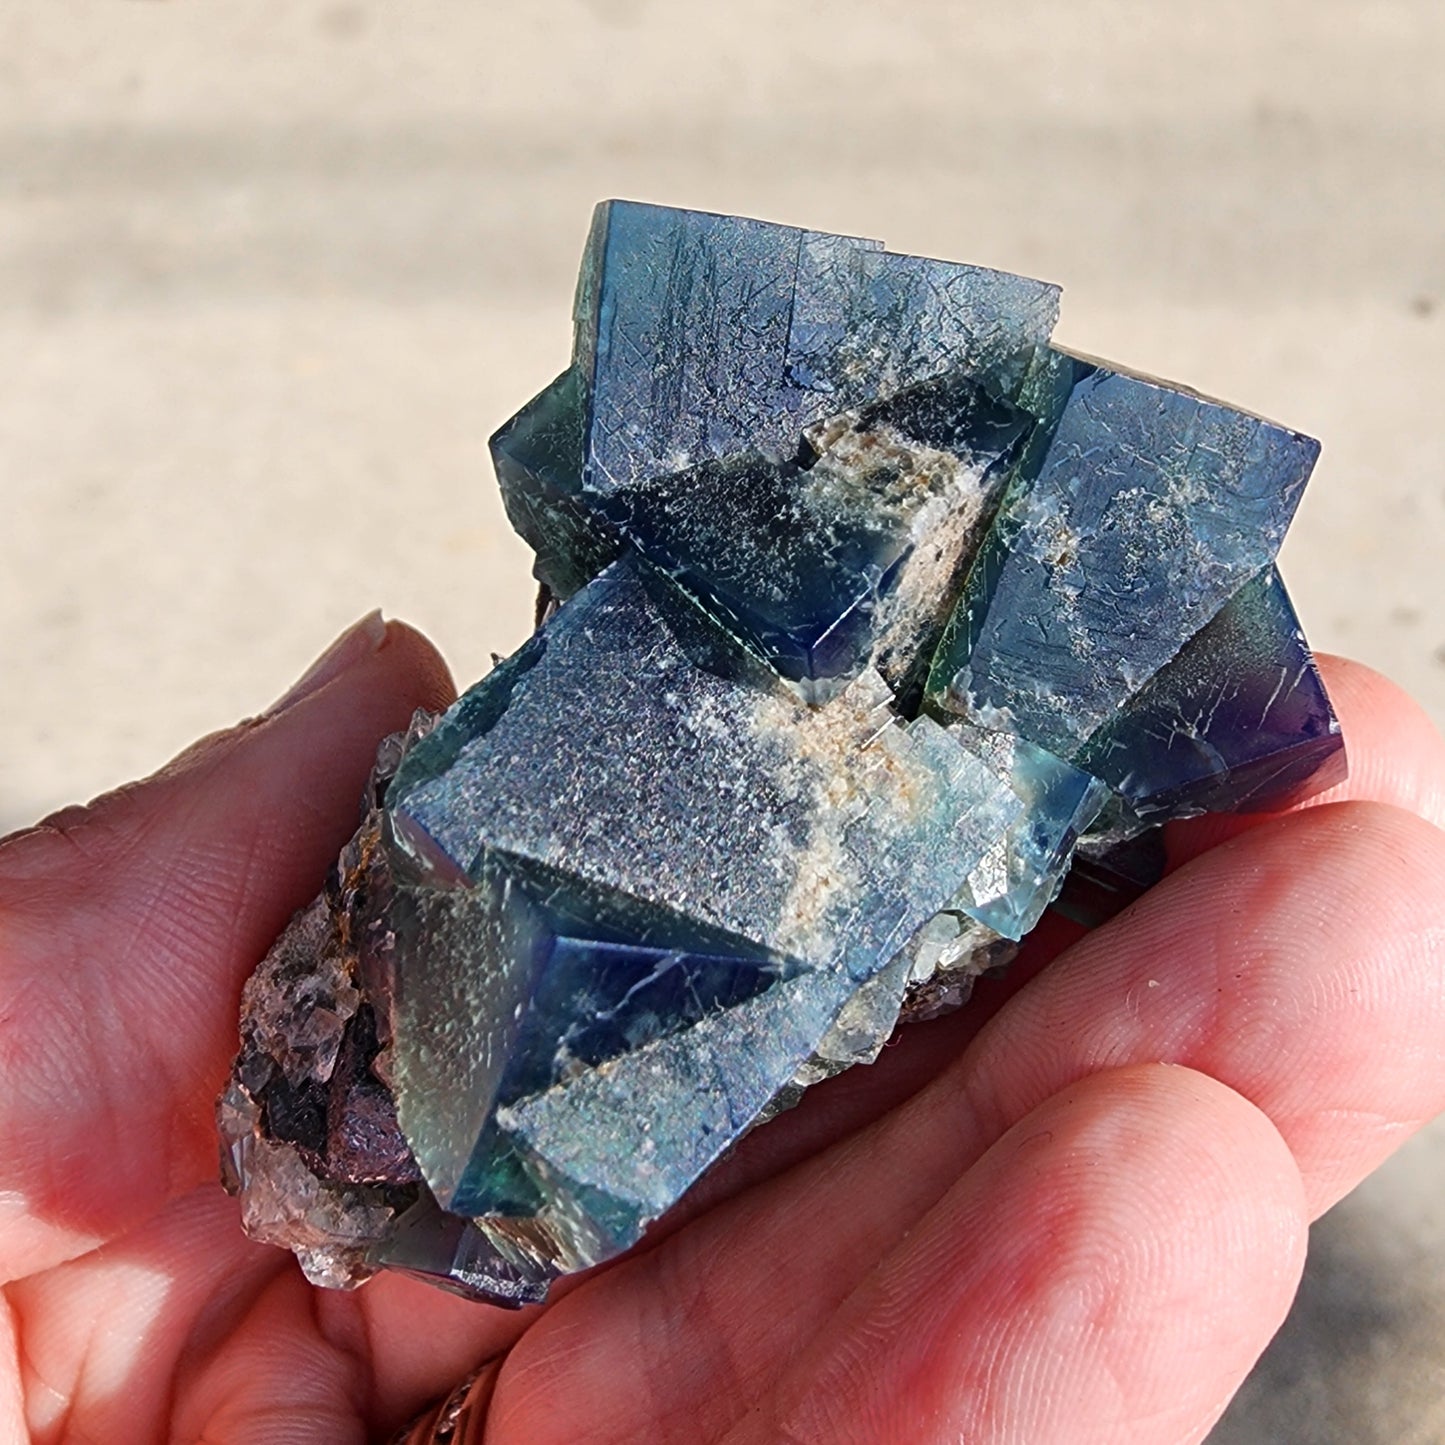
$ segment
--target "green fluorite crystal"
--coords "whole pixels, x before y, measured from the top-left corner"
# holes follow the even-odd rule
[[[1019,276],[887,252],[879,243],[722,216],[612,201],[598,208],[581,270],[571,365],[492,438],[507,514],[534,549],[548,617],[535,636],[439,717],[384,745],[364,822],[323,898],[292,925],[247,988],[242,1051],[221,1109],[229,1172],[254,1235],[293,1246],[314,1280],[343,1285],[397,1267],[474,1296],[514,1303],[541,1296],[551,1278],[625,1249],[746,1131],[827,1075],[873,1057],[899,1020],[945,1009],[1035,926],[1080,858],[1065,904],[1081,917],[1114,907],[1158,872],[1157,824],[1209,808],[1270,807],[1332,782],[1344,767],[1338,729],[1273,560],[1316,456],[1315,442],[1194,393],[1050,348],[1058,289]]]

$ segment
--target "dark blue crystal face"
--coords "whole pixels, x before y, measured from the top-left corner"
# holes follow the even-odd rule
[[[965,265],[889,253],[876,241],[822,234],[744,218],[613,201],[598,207],[578,292],[573,363],[590,392],[584,483],[600,494],[714,461],[753,455],[785,462],[808,426],[856,406],[881,400],[949,372],[964,373],[1004,395],[1012,395],[1057,316],[1058,289],[1029,279]]]
[[[616,201],[598,206],[582,264],[570,365],[491,439],[509,519],[534,550],[550,613],[536,634],[408,746],[369,820],[376,847],[357,867],[387,892],[361,929],[387,956],[366,981],[367,1035],[349,1025],[347,1078],[373,1114],[348,1135],[348,1161],[384,1156],[405,1209],[377,1234],[373,1194],[363,1196],[369,1267],[392,1266],[489,1299],[533,1300],[551,1277],[624,1250],[747,1130],[814,1081],[875,1055],[898,1021],[962,1001],[971,980],[1054,905],[1092,923],[1137,894],[1162,870],[1161,823],[1210,809],[1279,808],[1332,784],[1345,770],[1339,727],[1273,560],[1319,450],[1312,439],[1173,385],[1050,348],[1058,288],[1020,276],[888,252],[880,243],[739,218]],[[338,1090],[296,1089],[286,1077],[262,1101],[288,1142],[320,1151]],[[235,1117],[260,1117],[241,1080]],[[287,979],[304,938],[282,950]]]
[[[1185,816],[1193,812],[1276,809],[1342,781],[1346,772],[1343,737],[1279,572],[1271,567],[1248,582],[1130,701],[1120,714],[1091,739],[1079,761],[1114,788],[1140,818]]]
[[[553,1157],[555,1138],[539,1144],[528,1133],[524,1121],[544,1106],[556,1113],[578,1079],[631,1056],[656,1052],[664,1040],[691,1033],[718,1017],[730,1017],[798,970],[783,960],[697,953],[574,935],[583,926],[596,933],[611,932],[606,919],[585,922],[553,911],[500,860],[465,890],[405,889],[398,913],[410,963],[399,988],[397,1067],[407,1101],[403,1118],[443,1205],[458,1215],[523,1220],[557,1207],[565,1184]],[[596,1219],[580,1232],[578,1250],[622,1247],[632,1239],[619,1236],[614,1207],[604,1241],[594,1238]],[[785,1083],[797,1061],[789,1056],[773,1063],[774,1089]],[[586,1178],[566,1181],[568,1195],[598,1196]],[[466,1011],[454,988],[459,977],[468,979],[473,996]],[[774,1041],[763,1037],[755,1042],[762,1054]],[[766,1076],[768,1064],[760,1057],[752,1066]],[[469,1065],[456,1068],[458,1047]]]
[[[535,573],[557,596],[570,596],[618,555],[622,540],[601,516],[588,509],[579,496],[579,480],[582,474],[586,400],[580,374],[569,368],[491,438],[491,452],[510,523],[536,553]]]

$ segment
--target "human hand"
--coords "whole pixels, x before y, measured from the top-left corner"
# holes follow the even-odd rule
[[[1307,1225],[1445,1103],[1445,743],[1399,690],[1352,663],[1325,662],[1351,753],[1350,783],[1287,817],[1207,819],[1177,830],[1171,848],[1183,865],[1130,911],[1086,937],[1051,919],[1004,981],[986,981],[962,1014],[906,1030],[878,1063],[821,1086],[796,1110],[750,1136],[629,1258],[559,1286],[549,1306],[513,1314],[462,1302],[395,1275],[348,1296],[309,1288],[289,1255],[248,1242],[217,1183],[213,1104],[235,1049],[239,987],[291,912],[309,899],[350,830],[377,738],[452,695],[444,666],[420,636],[395,624],[348,633],[300,695],[262,719],[196,745],[158,776],[0,843],[0,1441],[348,1442],[382,1437],[484,1359],[494,1359],[488,1445],[606,1442],[859,1445],[945,1441],[1136,1445],[1200,1439],[1284,1316],[1299,1276]]]

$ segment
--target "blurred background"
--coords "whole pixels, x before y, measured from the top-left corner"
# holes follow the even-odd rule
[[[1063,283],[1062,342],[1188,383],[1322,437],[1326,451],[1284,554],[1285,572],[1315,644],[1358,655],[1404,683],[1445,719],[1445,86],[1445,7],[1436,0],[1021,0],[990,6],[931,0],[881,6],[856,0],[535,0],[527,6],[439,0],[229,0],[224,4],[47,2],[0,12],[0,833],[155,767],[194,736],[264,708],[342,626],[376,605],[431,632],[464,685],[521,640],[531,621],[527,554],[506,528],[485,457],[486,435],[566,363],[575,265],[594,201],[615,194],[882,237],[894,248],[1022,271]],[[1319,1224],[1296,1313],[1213,1438],[1217,1445],[1445,1443],[1445,1136],[1437,1127]]]

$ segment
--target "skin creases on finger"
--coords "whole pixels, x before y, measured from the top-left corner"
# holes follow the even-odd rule
[[[954,1070],[985,1135],[995,1136],[1052,1092],[1097,1069],[1153,1060],[1182,1063],[1222,1080],[1266,1112],[1294,1150],[1314,1213],[1318,1214],[1356,1184],[1445,1104],[1445,834],[1412,814],[1376,803],[1340,803],[1274,819],[1194,860],[1122,915],[1069,950],[999,1013]],[[949,1085],[945,1076],[931,1108],[947,1107]]]
[[[190,1378],[174,1412],[169,1438],[176,1441],[223,1442],[227,1445],[361,1445],[377,1437],[369,1430],[361,1409],[371,1393],[359,1360],[332,1344],[316,1327],[312,1307],[315,1292],[294,1269],[278,1273],[216,1350]]]
[[[856,1289],[760,1403],[724,1437],[728,1445],[956,1445],[1173,1445],[1201,1440],[1286,1314],[1302,1269],[1307,1228],[1301,1182],[1288,1148],[1265,1116],[1226,1086],[1185,1068],[1146,1065],[1094,1075],[1047,1100],[1003,1136]]]
[[[215,1184],[174,1200],[145,1226],[82,1257],[8,1285],[5,1293],[22,1343],[16,1376],[25,1394],[28,1433],[0,1440],[27,1439],[34,1445],[57,1445],[70,1440],[105,1441],[107,1445],[135,1445],[166,1438],[169,1412],[177,1397],[176,1364],[208,1338],[223,1333],[243,1301],[289,1262],[280,1252],[249,1242],[239,1229],[236,1206]]]

